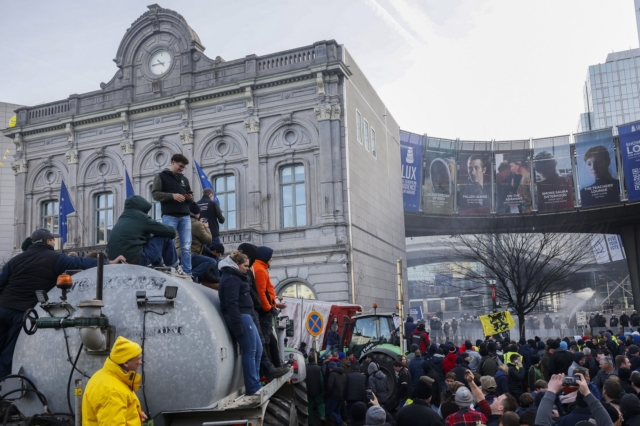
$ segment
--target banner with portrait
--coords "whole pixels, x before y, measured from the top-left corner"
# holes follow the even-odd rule
[[[640,200],[640,122],[637,122],[618,127],[619,139],[620,144],[622,165],[624,172],[628,201]]]
[[[427,137],[425,145],[425,160],[424,181],[422,187],[422,210],[427,213],[438,214],[452,214],[454,209],[455,181],[455,172],[456,168],[455,157],[456,140],[450,140]]]
[[[617,177],[617,169],[612,130],[611,128],[602,130],[574,135],[575,143],[577,174],[580,190],[581,207],[589,207],[616,203],[620,201],[619,181]]]
[[[491,167],[492,161],[490,149],[490,143],[480,143],[487,146],[487,150],[477,151],[460,150],[458,157],[457,198],[458,211],[460,215],[479,215],[491,213],[492,196],[491,179]],[[474,142],[463,142],[462,146],[470,144],[474,144]]]
[[[497,149],[494,155],[495,178],[496,194],[496,213],[500,215],[519,214],[532,213],[532,208],[530,150],[528,149],[528,140],[524,141],[502,142],[496,142]],[[504,147],[514,147],[522,149],[500,149]]]
[[[405,211],[420,211],[420,195],[421,183],[423,144],[423,136],[407,132],[400,131],[400,142],[402,173],[403,201]]]
[[[538,212],[545,212],[569,210],[575,208],[573,172],[571,160],[570,136],[561,136],[537,139],[533,140],[533,168],[535,175],[535,189]]]

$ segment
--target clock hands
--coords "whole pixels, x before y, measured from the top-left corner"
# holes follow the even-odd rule
[[[152,66],[160,65],[164,66],[165,65],[164,62],[159,62],[161,61],[157,60],[158,63],[156,64],[152,64]]]

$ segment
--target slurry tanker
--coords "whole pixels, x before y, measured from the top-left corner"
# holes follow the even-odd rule
[[[123,336],[140,344],[143,348],[142,385],[137,394],[154,425],[254,425],[276,425],[295,426],[307,424],[307,404],[304,357],[292,348],[280,353],[292,367],[287,374],[266,384],[257,396],[245,396],[244,392],[240,350],[226,326],[222,314],[217,291],[172,276],[170,270],[164,271],[132,265],[100,265],[95,268],[59,278],[57,287],[46,293],[38,292],[39,305],[25,313],[23,328],[14,353],[12,375],[2,380],[3,424],[19,425],[38,424],[80,424],[82,392],[88,380],[104,363],[117,336]],[[282,334],[284,327],[277,327]]]

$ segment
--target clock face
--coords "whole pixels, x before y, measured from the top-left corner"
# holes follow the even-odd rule
[[[170,68],[172,61],[172,57],[170,53],[166,50],[159,50],[152,55],[150,60],[149,65],[151,72],[155,75],[159,75],[164,73]]]

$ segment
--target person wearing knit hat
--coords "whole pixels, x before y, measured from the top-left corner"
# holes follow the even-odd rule
[[[97,371],[88,381],[82,403],[82,411],[83,425],[92,426],[114,424],[117,418],[120,423],[128,425],[141,425],[147,418],[135,393],[140,385],[141,377],[137,372],[142,362],[142,350],[140,345],[123,337],[119,336],[115,342],[109,356],[105,361],[103,368]]]
[[[432,408],[432,397],[437,390],[434,390],[434,385],[430,383],[423,377],[418,382],[413,391],[412,399],[414,403],[403,406],[396,415],[396,421],[398,426],[431,426],[444,425],[443,420],[436,411]]]
[[[366,418],[366,422],[365,426],[381,426],[385,424],[386,418],[386,412],[383,408],[378,405],[374,405],[367,410]]]
[[[585,354],[581,352],[576,352],[578,353],[573,354],[573,362],[571,366],[570,366],[568,370],[568,374],[569,376],[573,376],[573,371],[574,373],[575,368],[579,367],[584,366],[585,362]]]
[[[487,417],[481,412],[472,410],[470,406],[476,402],[470,390],[466,387],[460,387],[456,392],[454,400],[459,409],[458,411],[448,416],[445,420],[445,424],[450,425],[476,425],[478,421],[482,423],[487,423]]]

